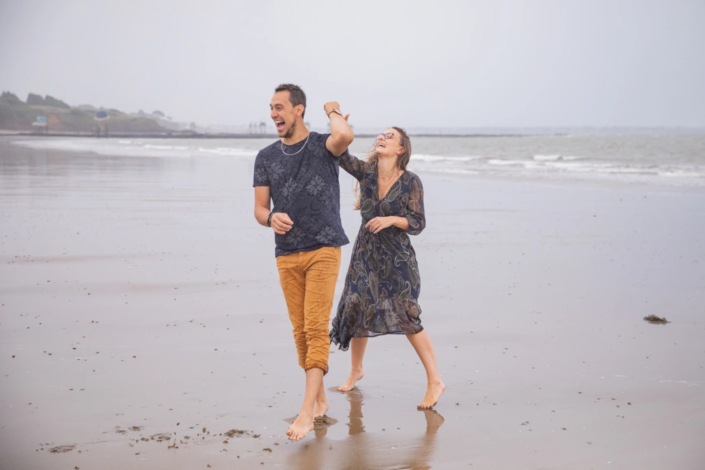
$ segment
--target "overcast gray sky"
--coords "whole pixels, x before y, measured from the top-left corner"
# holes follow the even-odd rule
[[[13,91],[25,99],[28,92],[50,94],[75,105],[86,103],[130,111],[159,109],[175,118],[206,124],[245,124],[253,119],[268,119],[268,104],[274,87],[283,81],[301,85],[310,99],[306,118],[318,126],[325,124],[322,103],[336,99],[357,126],[457,127],[518,126],[705,126],[705,0],[428,1],[298,1],[0,0],[0,89]]]

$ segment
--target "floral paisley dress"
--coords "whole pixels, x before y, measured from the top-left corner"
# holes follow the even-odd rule
[[[425,221],[422,184],[418,176],[405,170],[382,199],[379,198],[377,164],[364,162],[346,152],[340,159],[340,166],[360,182],[362,224],[354,245],[350,264],[342,294],[330,333],[331,342],[347,351],[352,337],[371,337],[387,334],[414,334],[423,330],[420,319],[421,309],[418,302],[421,284],[416,256],[408,235],[417,235],[425,228]],[[364,226],[374,217],[398,216],[407,218],[409,227],[406,231],[393,226],[374,234]]]

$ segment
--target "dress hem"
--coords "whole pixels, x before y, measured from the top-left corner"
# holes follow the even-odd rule
[[[339,339],[334,337],[335,332],[333,330],[330,335],[331,339],[331,344],[335,344],[339,350],[348,351],[351,339],[356,338],[373,338],[378,336],[393,335],[403,335],[408,336],[417,334],[424,330],[424,328],[422,325],[418,325],[418,331],[410,332],[405,332],[400,330],[396,331],[378,332],[370,332],[368,329],[368,334],[364,335],[360,335],[359,332],[347,338],[347,341],[342,341]]]

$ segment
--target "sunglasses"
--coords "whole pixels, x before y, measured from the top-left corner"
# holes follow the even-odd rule
[[[383,134],[379,134],[376,139],[379,140],[383,138],[386,139],[390,139],[394,137],[394,133],[381,133]]]

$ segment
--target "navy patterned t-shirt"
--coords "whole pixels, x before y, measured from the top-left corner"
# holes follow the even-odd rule
[[[284,145],[278,141],[261,150],[256,157],[254,169],[254,186],[269,186],[274,212],[286,213],[294,223],[292,229],[284,235],[275,234],[275,256],[279,256],[314,250],[324,247],[337,247],[350,243],[342,227],[340,216],[339,160],[326,147],[326,141],[329,135],[310,132],[309,138],[290,146]]]

